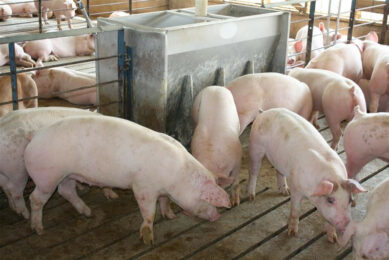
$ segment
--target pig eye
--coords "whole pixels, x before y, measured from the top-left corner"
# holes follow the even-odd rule
[[[327,197],[327,201],[329,204],[333,204],[335,201],[335,199],[331,197]]]

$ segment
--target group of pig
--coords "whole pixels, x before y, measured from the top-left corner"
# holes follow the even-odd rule
[[[343,245],[354,235],[354,254],[377,260],[389,253],[388,228],[388,212],[384,205],[389,206],[385,199],[387,183],[380,185],[370,198],[367,216],[361,224],[351,220],[350,210],[354,194],[366,191],[354,178],[363,166],[374,158],[389,159],[389,147],[386,143],[389,137],[389,113],[366,113],[366,100],[369,104],[370,112],[376,112],[378,107],[383,107],[388,84],[386,56],[389,58],[389,47],[378,44],[376,33],[370,33],[364,42],[356,40],[353,44],[338,44],[317,55],[305,69],[296,68],[287,75],[276,73],[263,73],[246,75],[233,80],[227,87],[211,86],[205,88],[198,93],[193,103],[192,116],[195,126],[191,144],[191,154],[177,141],[170,137],[128,121],[77,109],[61,108],[35,108],[11,112],[0,119],[0,185],[6,194],[11,208],[26,218],[30,217],[23,198],[23,193],[28,177],[32,178],[36,186],[30,196],[31,214],[31,227],[39,234],[43,233],[42,215],[43,207],[57,188],[59,193],[73,205],[79,213],[90,216],[91,210],[76,193],[76,181],[102,187],[109,198],[117,196],[110,188],[132,189],[143,217],[140,234],[146,244],[153,243],[153,224],[158,200],[162,215],[173,219],[175,215],[170,207],[169,198],[183,209],[183,213],[214,221],[221,217],[215,207],[229,207],[240,204],[239,174],[242,152],[239,136],[252,121],[249,142],[249,169],[248,194],[250,199],[254,199],[256,183],[262,160],[265,155],[277,170],[278,187],[282,193],[291,195],[291,209],[288,227],[288,234],[298,234],[299,209],[302,198],[308,198],[317,208],[327,221],[325,227],[329,240]],[[333,136],[331,148],[313,125],[317,125],[317,112],[324,112]],[[342,134],[340,125],[343,120],[351,120],[344,133],[344,145],[347,157],[346,167],[335,150]],[[222,189],[232,184],[231,197]],[[362,89],[358,84],[362,78],[365,85]],[[343,235],[337,240],[336,230]]]
[[[58,28],[60,30],[62,30],[61,23],[61,19],[65,19],[68,23],[69,29],[71,29],[71,20],[75,15],[75,11],[77,7],[73,0],[42,0],[41,5],[42,10],[41,11],[45,24],[49,24],[48,19],[54,15],[56,19]],[[27,17],[33,17],[33,15],[38,15],[39,2],[36,0],[31,0],[27,1],[23,0],[0,0],[0,21],[4,21],[8,19],[12,16]]]
[[[96,76],[66,68],[53,68],[49,69],[38,70],[30,74],[24,73],[17,74],[18,96],[19,99],[26,99],[19,102],[19,108],[26,108],[37,107],[37,99],[32,97],[38,96],[44,98],[59,97],[78,105],[91,104],[96,105]],[[26,67],[39,66],[43,66],[43,61],[47,61],[58,60],[58,58],[67,57],[89,55],[93,54],[95,50],[93,35],[83,35],[81,36],[47,39],[28,42],[21,46],[15,43],[15,56],[16,64]],[[0,76],[0,102],[8,102],[12,100],[11,76]],[[10,63],[9,62],[8,44],[0,45],[0,66]],[[12,104],[8,103],[0,106],[0,117],[12,110]],[[85,86],[86,88],[78,90],[77,89]],[[36,63],[33,59],[37,59]]]

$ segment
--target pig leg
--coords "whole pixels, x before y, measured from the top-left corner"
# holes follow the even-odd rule
[[[11,193],[6,186],[2,186],[2,188],[7,197],[9,205],[12,210],[16,212],[16,207],[12,197],[12,194]]]
[[[286,179],[278,170],[277,172],[277,180],[278,188],[282,195],[287,196],[289,195],[288,185],[287,184]]]
[[[335,227],[332,225],[326,222],[325,225],[325,230],[327,234],[327,238],[330,243],[334,243],[338,241],[338,239]]]
[[[21,178],[19,179],[9,187],[9,191],[12,197],[13,202],[15,207],[15,211],[19,214],[23,215],[24,219],[29,219],[29,212],[25,204],[25,201],[23,196],[23,192],[27,183],[28,179],[28,178],[27,174],[23,174]]]
[[[104,196],[108,199],[117,199],[119,197],[117,193],[115,192],[110,188],[103,188],[103,192]]]
[[[19,65],[23,66],[24,67],[34,67],[35,63],[35,61],[34,61],[30,58],[28,59],[27,57],[27,59],[23,57],[22,58],[18,58],[16,61],[16,64]]]
[[[165,218],[172,219],[176,217],[176,216],[172,210],[170,206],[170,202],[167,196],[161,196],[159,199],[160,208],[162,216]]]
[[[292,234],[296,235],[298,234],[299,214],[301,201],[303,197],[300,192],[299,192],[295,189],[293,184],[290,183],[289,185],[291,197],[291,208],[290,215],[288,223],[288,235]]]
[[[58,193],[62,196],[72,204],[80,214],[82,214],[88,217],[92,214],[90,209],[78,195],[76,189],[76,181],[72,179],[68,178],[66,178],[59,184],[58,189]]]
[[[254,200],[255,196],[255,191],[257,180],[257,179],[263,158],[265,155],[265,150],[263,149],[261,144],[251,142],[251,135],[250,138],[250,143],[249,154],[250,160],[249,175],[248,190],[249,200]]]
[[[310,119],[310,122],[314,125],[316,129],[320,129],[320,127],[318,123],[318,117],[319,111],[315,110],[317,111],[313,111]]]
[[[234,181],[232,185],[231,192],[231,204],[232,206],[236,205],[239,206],[240,202],[240,192],[239,177],[238,177],[240,169],[240,162],[234,167],[233,171],[232,176],[234,176]]]
[[[31,228],[36,231],[39,235],[43,234],[42,213],[43,208],[46,203],[53,193],[55,189],[53,189],[49,192],[44,192],[39,189],[39,187],[36,187],[30,196],[31,214]]]
[[[378,111],[378,107],[380,98],[380,95],[379,94],[370,92],[370,99],[369,112],[372,113],[376,113]]]
[[[62,30],[61,24],[61,20],[59,16],[58,19],[56,16],[57,26],[59,30]]]
[[[146,245],[154,244],[153,231],[153,222],[155,217],[156,207],[156,203],[159,196],[146,191],[140,187],[133,187],[133,191],[139,207],[143,218],[143,222],[140,228],[140,237]]]
[[[327,117],[328,124],[331,131],[333,137],[331,145],[331,148],[335,150],[335,151],[337,150],[339,141],[341,136],[342,136],[342,132],[340,124],[340,122],[336,122],[330,118]]]
[[[42,12],[44,21],[47,26],[49,24],[47,16],[48,10],[48,8],[42,8]]]
[[[68,24],[69,29],[72,29],[71,23],[71,19],[69,18],[66,19]]]

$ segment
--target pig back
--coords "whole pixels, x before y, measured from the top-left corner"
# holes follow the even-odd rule
[[[39,172],[40,179],[42,175],[64,177],[70,174],[74,174],[76,179],[93,184],[123,188],[129,188],[138,181],[152,180],[161,185],[166,184],[177,176],[174,176],[182,165],[182,159],[186,154],[186,150],[174,139],[125,120],[103,116],[79,116],[65,119],[39,131],[34,137],[26,149],[25,154],[26,167],[34,180],[34,174]],[[167,173],[170,178],[165,178]]]

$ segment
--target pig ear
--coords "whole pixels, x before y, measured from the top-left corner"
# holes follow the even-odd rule
[[[389,247],[388,238],[387,234],[384,232],[380,232],[378,233],[374,233],[368,236],[363,239],[361,251],[361,255],[366,257],[369,259],[380,259],[385,257],[389,251]]]
[[[367,192],[367,190],[363,188],[359,182],[353,179],[347,179],[343,184],[342,182],[342,187],[352,193],[356,193]]]
[[[322,196],[330,194],[333,190],[334,184],[331,182],[327,180],[322,180],[318,186],[316,188],[314,192],[311,196]]]
[[[90,34],[89,37],[92,41],[94,39],[94,35],[92,34]]]
[[[202,193],[201,191],[200,199],[201,199],[212,205],[216,207],[223,207],[230,208],[231,206],[228,194],[220,187],[217,184],[210,180],[206,180],[203,185],[202,188]]]
[[[303,47],[303,42],[301,41],[297,41],[294,45],[294,47],[297,53],[300,53],[302,51]]]
[[[321,22],[319,24],[319,28],[323,33],[325,28],[324,25],[324,24],[325,23]]]
[[[372,31],[368,33],[365,39],[365,40],[369,40],[374,42],[378,42],[378,36],[376,32],[374,31]]]
[[[338,41],[341,37],[341,34],[337,34],[336,38],[337,38]]]

